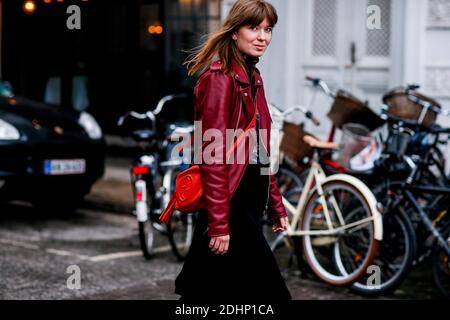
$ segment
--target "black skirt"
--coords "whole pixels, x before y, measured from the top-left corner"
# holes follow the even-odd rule
[[[175,282],[175,293],[181,295],[181,300],[210,301],[228,301],[232,300],[247,301],[283,301],[292,299],[290,293],[281,274],[274,256],[261,230],[260,223],[266,205],[268,194],[269,176],[260,174],[260,165],[249,164],[235,194],[231,200],[229,221],[230,227],[230,242],[228,252],[224,255],[216,255],[210,250],[209,245],[210,238],[207,234],[207,214],[206,210],[199,211],[192,243],[182,269]]]

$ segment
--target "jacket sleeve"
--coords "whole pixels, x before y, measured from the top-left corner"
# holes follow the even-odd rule
[[[287,213],[285,208],[282,202],[282,196],[279,189],[275,176],[272,174],[270,176],[269,199],[270,208],[269,215],[271,215],[272,219],[278,219],[282,217],[286,217]]]
[[[229,190],[229,181],[228,168],[226,164],[226,132],[230,111],[232,95],[232,79],[220,71],[209,71],[200,78],[196,86],[195,93],[196,105],[201,123],[203,137],[202,141],[201,160],[200,168],[201,172],[203,189],[203,202],[206,208],[208,215],[208,236],[221,236],[229,234],[229,211],[230,207]],[[215,133],[213,137],[205,136],[205,131],[210,129]]]

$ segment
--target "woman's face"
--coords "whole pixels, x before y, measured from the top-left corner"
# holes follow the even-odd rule
[[[260,25],[256,26],[245,26],[241,27],[238,31],[234,33],[232,37],[236,42],[237,46],[240,51],[246,55],[259,58],[264,54],[271,41],[272,32],[272,28],[266,18]]]

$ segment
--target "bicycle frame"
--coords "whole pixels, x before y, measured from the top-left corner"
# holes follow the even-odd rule
[[[376,240],[381,241],[383,237],[383,233],[382,218],[377,206],[377,202],[374,196],[367,186],[358,179],[346,174],[335,174],[327,177],[324,172],[319,163],[314,159],[311,164],[310,170],[305,183],[305,187],[302,192],[300,199],[296,207],[294,206],[284,197],[282,199],[286,209],[293,217],[292,221],[288,224],[287,230],[283,235],[293,236],[318,235],[333,235],[348,229],[357,227],[370,221],[374,221],[374,236]],[[357,187],[368,201],[370,209],[373,213],[371,217],[346,225],[342,215],[334,198],[331,199],[334,211],[336,214],[341,225],[340,227],[333,227],[322,186],[326,183],[334,180],[345,181]],[[316,188],[323,206],[326,221],[329,230],[312,231],[304,230],[295,230],[303,216],[306,204],[309,194],[315,190]],[[312,187],[314,182],[315,189]]]
[[[152,222],[157,221],[154,216],[160,212],[155,207],[155,202],[160,201],[156,196],[157,187],[156,180],[158,161],[157,156],[152,155],[148,155],[144,153],[130,169],[131,180],[133,189],[133,193],[135,197],[135,210],[138,222],[146,222],[149,218]],[[153,204],[150,208],[147,203],[148,200]],[[152,197],[149,199],[146,197]]]
[[[450,196],[450,188],[442,187],[432,187],[420,185],[416,186],[411,185],[402,183],[395,183],[395,182],[390,185],[393,186],[397,186],[404,191],[403,192],[406,197],[395,203],[394,209],[399,206],[405,202],[409,202],[412,206],[415,211],[420,215],[422,221],[431,233],[437,240],[442,247],[445,248],[447,255],[450,255],[450,247],[446,239],[445,240],[439,231],[435,226],[435,223],[430,219],[425,211],[419,204],[413,193],[414,192],[443,195],[447,195]]]

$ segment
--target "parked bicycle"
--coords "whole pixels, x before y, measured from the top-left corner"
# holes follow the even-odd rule
[[[351,289],[365,295],[376,295],[393,291],[398,287],[409,272],[412,266],[433,257],[432,262],[435,281],[444,294],[449,295],[449,268],[445,240],[448,247],[448,213],[449,199],[447,185],[449,180],[444,171],[445,160],[437,145],[448,142],[440,137],[448,133],[448,129],[440,129],[433,126],[437,114],[449,114],[440,108],[435,101],[415,92],[418,86],[409,86],[404,90],[396,89],[385,95],[385,103],[395,98],[394,104],[384,106],[385,120],[388,120],[388,136],[382,140],[385,149],[379,160],[372,159],[371,170],[359,171],[352,170],[349,162],[344,165],[327,156],[318,159],[326,173],[349,173],[361,179],[369,185],[379,201],[384,204],[383,221],[384,239],[380,244],[374,263],[381,269],[380,282],[375,285],[371,284],[366,275],[352,285]],[[350,94],[332,93],[322,79],[307,78],[315,87],[320,88],[333,100],[332,110],[328,114],[334,123],[328,139],[333,141],[335,128],[340,126],[344,131],[350,128],[354,130],[358,125],[345,126],[346,121],[367,121],[367,117],[358,116],[367,105],[354,100]],[[285,168],[281,173],[280,181],[290,181],[290,186],[281,186],[285,192],[298,195],[304,184],[304,175]],[[359,136],[355,131],[355,138],[363,140],[369,137],[367,128],[365,133]],[[382,121],[369,112],[369,117],[375,120],[378,126]],[[399,103],[409,104],[407,113]],[[348,109],[336,110],[340,103]],[[411,101],[417,106],[411,111]],[[397,205],[392,205],[394,198],[398,199]],[[302,258],[296,248],[298,261]],[[336,101],[340,95],[341,102]],[[342,267],[340,272],[345,273]]]
[[[125,127],[128,122],[127,128],[131,136],[140,146],[140,155],[133,163],[130,170],[135,204],[135,213],[138,223],[140,245],[145,258],[149,259],[154,255],[155,231],[168,237],[173,253],[179,260],[183,260],[189,249],[193,233],[195,218],[195,214],[182,214],[175,212],[172,216],[169,224],[165,225],[159,221],[159,216],[170,200],[175,188],[175,178],[177,174],[186,169],[187,164],[183,159],[182,150],[172,150],[177,145],[173,141],[180,136],[185,137],[193,134],[194,126],[180,127],[174,124],[166,125],[159,125],[158,117],[166,103],[175,99],[186,99],[187,95],[180,94],[165,96],[159,101],[155,110],[141,114],[133,111],[128,112],[120,118],[118,123],[119,127]],[[170,156],[174,154],[178,156],[174,159]]]
[[[322,280],[332,285],[341,286],[349,285],[361,277],[372,262],[378,247],[378,242],[382,240],[383,232],[380,210],[372,193],[361,181],[349,175],[341,174],[326,176],[319,162],[320,152],[338,149],[338,144],[322,142],[310,136],[305,136],[304,140],[314,151],[304,183],[294,190],[300,191],[300,198],[294,201],[290,199],[287,190],[283,190],[283,202],[288,212],[289,222],[287,231],[279,235],[271,244],[276,256],[278,250],[288,247],[297,237],[301,237],[302,247],[305,258],[312,271]],[[285,111],[284,115],[294,110],[306,111],[299,106]],[[312,118],[312,113],[307,111],[307,117]],[[339,272],[342,267],[347,273]]]
[[[376,287],[369,287],[363,282],[355,284],[353,289],[362,294],[370,295],[390,292],[396,289],[414,266],[428,260],[431,266],[435,282],[444,295],[450,296],[450,266],[448,261],[450,256],[450,237],[449,233],[450,225],[450,185],[447,177],[443,177],[448,185],[442,185],[440,179],[432,180],[430,166],[430,156],[433,152],[431,146],[435,145],[439,135],[450,133],[450,129],[432,128],[429,134],[435,137],[435,142],[430,145],[427,155],[423,158],[416,155],[408,155],[407,150],[415,133],[410,131],[403,131],[401,126],[397,125],[390,129],[388,143],[399,146],[392,141],[402,141],[399,149],[387,146],[384,159],[378,165],[386,173],[395,171],[400,168],[410,173],[403,179],[399,179],[392,175],[384,174],[383,181],[376,187],[385,194],[378,193],[385,203],[385,214],[402,219],[404,230],[392,230],[391,237],[403,237],[401,244],[392,240],[384,250],[380,250],[375,262],[382,271],[380,284]]]
[[[377,285],[371,284],[367,275],[352,285],[352,290],[365,295],[378,295],[394,291],[403,281],[413,266],[430,257],[437,248],[441,248],[441,268],[436,267],[436,262],[432,263],[435,281],[443,294],[449,296],[449,269],[445,262],[448,256],[443,243],[446,239],[446,226],[449,198],[449,181],[444,172],[445,160],[437,144],[447,143],[440,135],[449,133],[448,129],[436,128],[434,122],[439,114],[448,115],[448,111],[443,110],[436,101],[416,92],[419,86],[411,85],[403,89],[398,88],[387,93],[383,99],[385,103],[381,117],[387,120],[388,135],[383,140],[384,149],[381,159],[373,163],[373,169],[365,172],[356,172],[348,167],[344,168],[335,165],[327,166],[328,172],[346,172],[358,177],[367,183],[374,192],[378,200],[382,202],[385,208],[383,215],[383,224],[386,236],[380,246],[374,262],[381,270],[380,280]],[[392,202],[396,195],[399,203],[393,207]],[[436,274],[440,270],[440,275]]]

